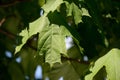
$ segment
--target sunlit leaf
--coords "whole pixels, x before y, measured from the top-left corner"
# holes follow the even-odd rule
[[[62,3],[63,3],[63,0],[46,0],[46,4],[42,7],[46,13],[50,13],[48,12],[53,11],[51,12],[55,11],[58,6]]]
[[[72,11],[73,9],[70,3],[66,1],[64,1],[65,4],[67,9],[66,10],[67,16],[72,16]]]
[[[49,21],[47,17],[43,16],[41,17],[35,21],[29,24],[30,26],[29,25],[29,30],[25,29],[19,34],[19,35],[23,37],[22,40],[22,44],[20,44],[20,45],[16,47],[15,53],[19,52],[23,46],[27,41],[30,37],[42,31],[42,29],[48,26],[49,25]]]
[[[81,8],[82,12],[83,17],[84,16],[88,16],[91,17],[87,9],[85,8]]]
[[[22,39],[22,44],[20,44],[20,45],[16,47],[15,52],[15,53],[19,52],[25,43],[27,42],[28,38],[29,38],[27,29],[25,29],[23,30],[22,31],[19,35],[24,37]]]
[[[49,64],[52,65],[57,62],[61,62],[61,55],[59,54],[63,54],[66,55],[66,51],[67,53],[65,46],[65,34],[62,33],[62,26],[58,27],[60,26],[53,24],[52,25],[46,28],[39,34],[38,49],[39,54],[41,55],[45,54],[46,55],[45,58],[45,62],[51,63]]]
[[[95,62],[94,67],[90,69],[91,73],[86,76],[85,79],[86,80],[93,80],[93,78],[103,66],[105,66],[107,74],[107,76],[108,80],[119,80],[120,78],[120,74],[119,76],[120,70],[118,67],[119,65],[120,67],[120,61],[119,63],[120,59],[120,50],[115,48],[116,49],[113,49],[107,53],[107,54],[100,58]]]
[[[76,25],[78,25],[78,23],[82,22],[82,12],[76,4],[74,3],[69,4],[68,2],[64,2],[66,3],[67,11],[66,9],[67,13],[67,16],[72,16],[73,14],[74,20]]]
[[[73,13],[76,26],[77,24],[78,26],[78,23],[82,22],[82,13],[78,6],[73,3],[71,4],[73,7]]]
[[[43,29],[43,28],[47,27],[50,23],[48,19],[48,18],[43,15],[43,16],[38,19],[35,21],[29,24],[29,35],[30,37],[35,34],[40,33]]]
[[[119,32],[120,28],[119,25],[120,19],[119,12],[120,14],[119,7],[119,3],[115,0],[116,1],[108,0],[91,0],[93,1],[87,0],[34,0],[30,1],[18,0],[16,5],[16,1],[12,0],[10,2],[6,0],[6,1],[2,0],[0,3],[0,53],[3,53],[0,58],[2,64],[0,66],[4,67],[3,69],[7,68],[5,72],[2,70],[0,78],[0,80],[5,80],[1,78],[2,76],[7,76],[14,80],[18,79],[21,80],[27,79],[33,80],[36,78],[42,79],[41,78],[53,80],[84,80],[83,77],[87,80],[99,80],[103,79],[114,80],[120,80],[119,72],[120,73],[119,65],[120,66],[120,49],[113,49],[109,52],[107,54],[105,53],[108,48],[119,47],[119,36],[120,38]],[[6,51],[13,52],[16,45],[16,42],[19,43],[15,38],[19,30],[21,33],[18,35],[22,37],[21,44],[16,47],[15,53],[20,53],[14,56],[6,56]],[[104,54],[104,56],[98,59],[95,63],[95,65],[90,68],[90,73],[87,72],[86,69],[88,70],[89,60],[93,59],[94,56],[98,57]],[[73,44],[70,48],[66,47],[65,40],[69,37],[74,41],[68,42]],[[37,71],[41,72],[39,68],[35,71],[37,65],[41,66],[42,73],[36,77]],[[8,72],[11,75],[3,75]],[[26,28],[26,24],[28,26],[29,23],[29,27]],[[37,34],[39,36],[33,36]],[[10,4],[5,5],[9,2]],[[21,29],[25,29],[23,30],[21,32]],[[22,49],[23,45],[25,47]],[[37,17],[41,16],[40,18]],[[38,18],[37,20],[34,19]],[[84,75],[89,74],[86,76]],[[83,50],[84,47],[84,52]]]

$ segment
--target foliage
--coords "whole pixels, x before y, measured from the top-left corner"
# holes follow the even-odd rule
[[[119,49],[112,49],[112,50],[102,57],[98,59],[95,63],[93,68],[91,69],[90,69],[92,73],[91,73],[88,75],[87,75],[85,79],[88,80],[92,80],[92,79],[98,71],[99,70],[104,66],[105,66],[107,74],[107,78],[111,80],[119,80],[120,78],[119,74],[118,74],[120,71],[120,70],[116,68],[120,65],[119,61],[120,57],[119,59],[120,53],[119,55],[120,51]],[[113,61],[114,60],[116,61]]]
[[[11,0],[9,1],[5,0],[1,0],[0,3],[0,80],[29,80],[39,79],[42,80],[80,80],[102,80],[106,79],[111,80],[119,80],[120,76],[119,75],[120,69],[118,68],[120,65],[119,60],[120,62],[120,36],[119,32],[120,28],[120,5],[119,1],[115,0],[91,0],[93,1],[87,0]],[[42,67],[42,77],[35,77],[36,70],[39,65]],[[67,38],[72,40],[68,43],[72,45],[71,47],[67,47]]]

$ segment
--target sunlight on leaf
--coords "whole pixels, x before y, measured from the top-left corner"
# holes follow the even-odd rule
[[[87,16],[91,17],[87,9],[83,8],[82,9],[82,16]]]
[[[74,3],[69,4],[69,3],[65,1],[66,6],[67,8],[66,13],[67,11],[67,16],[72,16],[73,14],[74,18],[75,24],[78,25],[78,23],[82,22],[82,12],[76,4]]]
[[[43,29],[44,28],[48,26],[50,24],[48,18],[44,16],[41,17],[35,21],[29,24],[29,35],[30,37],[35,34],[40,33]]]
[[[22,40],[22,44],[18,45],[15,49],[15,53],[19,52],[23,46],[27,41],[29,37],[28,35],[28,31],[27,28],[23,30],[22,31],[19,35],[23,37]]]
[[[51,63],[49,64],[52,65],[57,62],[60,62],[61,64],[61,57],[60,53],[62,53],[67,52],[63,50],[64,46],[63,44],[66,42],[62,42],[65,40],[63,40],[64,36],[61,35],[59,26],[54,24],[52,24],[52,25],[43,30],[39,35],[38,47],[38,51],[40,55],[45,54],[46,55],[45,58],[45,62]]]
[[[49,13],[51,10],[52,12],[55,11],[58,6],[62,3],[63,3],[63,0],[46,0],[46,4],[42,6],[44,7],[42,7],[46,13]],[[51,6],[51,4],[52,4],[52,5]]]
[[[43,16],[39,18],[35,21],[29,24],[29,30],[27,30],[27,28],[23,30],[22,31],[19,35],[23,37],[22,40],[22,44],[18,45],[16,48],[15,53],[19,52],[24,45],[30,37],[36,34],[41,32],[43,28],[47,27],[50,23],[49,22],[48,18],[43,15]]]
[[[75,24],[78,25],[78,23],[82,22],[82,12],[79,8],[78,6],[73,3],[71,4],[73,7],[73,12]]]
[[[65,26],[60,26],[53,24],[50,25],[52,26],[49,26],[43,29],[39,35],[38,44],[38,53],[41,55],[45,55],[45,62],[46,62],[50,63],[51,67],[54,63],[58,62],[61,63],[61,54],[65,55],[63,56],[68,56],[67,53],[65,42],[66,35],[67,36],[72,36],[68,30],[67,30]]]
[[[120,66],[120,61],[119,63],[120,59],[120,50],[115,48],[116,49],[113,49],[107,53],[107,54],[100,58],[95,62],[94,67],[90,69],[91,73],[86,76],[85,79],[86,80],[93,80],[93,78],[103,66],[105,66],[107,74],[107,79],[110,80],[119,80],[120,78],[120,74],[119,76],[120,70],[118,67]]]

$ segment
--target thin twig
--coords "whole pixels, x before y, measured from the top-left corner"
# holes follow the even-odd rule
[[[1,33],[12,39],[15,39],[15,35],[9,32],[5,31],[1,29],[0,28],[0,33]]]
[[[4,23],[6,19],[4,17],[0,22],[0,27],[1,27],[3,23]]]
[[[89,66],[90,62],[88,61],[84,61],[79,59],[75,59],[62,56],[62,59],[71,61],[76,62],[83,64],[88,64]]]

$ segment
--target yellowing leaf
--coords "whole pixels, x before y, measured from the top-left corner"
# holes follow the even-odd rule
[[[119,80],[120,78],[120,74],[119,76],[120,70],[119,68],[120,64],[120,50],[115,48],[116,49],[113,49],[105,55],[97,60],[95,63],[94,67],[89,70],[93,73],[88,74],[85,78],[85,80],[93,80],[93,78],[102,67],[105,66],[107,74],[107,76],[108,80]]]

